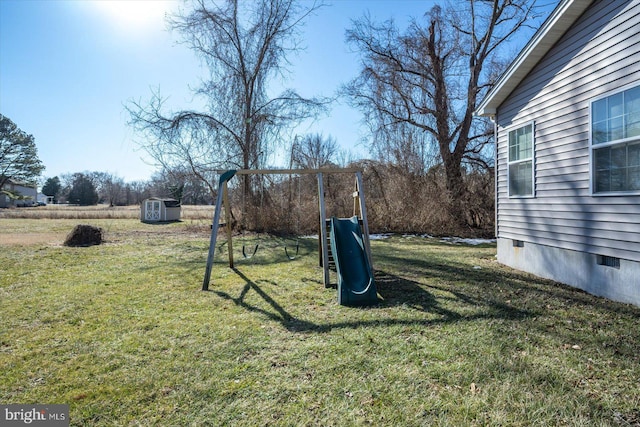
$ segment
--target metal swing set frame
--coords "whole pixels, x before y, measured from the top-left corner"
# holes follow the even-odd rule
[[[274,174],[305,175],[315,174],[317,178],[318,190],[318,204],[320,264],[323,268],[323,280],[326,288],[330,286],[329,269],[329,251],[324,193],[324,185],[323,178],[325,174],[355,174],[354,209],[354,215],[361,221],[366,253],[369,263],[372,267],[372,261],[370,249],[369,234],[364,193],[363,189],[362,170],[355,168],[322,168],[318,169],[247,169],[219,171],[220,176],[213,220],[206,268],[202,288],[206,292],[209,288],[218,232],[221,225],[220,220],[224,209],[225,219],[222,224],[226,230],[228,251],[229,267],[234,268],[233,248],[231,222],[231,211],[228,190],[228,183],[235,175],[244,175],[261,174],[265,175]],[[296,241],[295,256],[291,256],[285,246],[285,254],[291,261],[297,257],[299,245]],[[258,246],[250,256],[246,256],[246,250],[243,244],[243,257],[249,258],[255,254]]]

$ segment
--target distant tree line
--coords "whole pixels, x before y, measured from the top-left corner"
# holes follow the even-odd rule
[[[141,181],[125,182],[123,178],[107,172],[94,172],[84,171],[47,178],[42,187],[42,193],[54,198],[54,203],[64,203],[87,206],[100,203],[112,206],[122,206],[139,204],[144,200],[150,197],[162,197],[179,199],[182,203],[196,205],[211,204],[212,196],[207,186],[200,180],[192,176],[188,176],[179,171],[171,171],[157,172],[147,181]]]

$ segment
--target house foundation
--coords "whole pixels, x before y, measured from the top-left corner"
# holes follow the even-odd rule
[[[497,238],[497,261],[507,266],[578,288],[592,294],[620,302],[630,303],[640,307],[640,263],[623,259],[604,257],[595,254],[570,250],[527,242],[515,241],[511,239]]]

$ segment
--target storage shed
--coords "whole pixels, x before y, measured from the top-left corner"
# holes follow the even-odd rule
[[[181,214],[181,206],[180,201],[168,198],[159,198],[153,197],[143,201],[141,207],[141,215],[140,217],[142,222],[156,222],[179,221]]]

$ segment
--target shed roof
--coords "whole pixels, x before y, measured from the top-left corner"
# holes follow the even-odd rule
[[[180,201],[172,198],[151,197],[145,200],[149,200],[162,201],[165,206],[168,207],[180,207],[181,205]]]
[[[497,109],[527,75],[591,4],[594,0],[562,0],[502,75],[477,108],[476,115],[489,116],[496,114]]]

